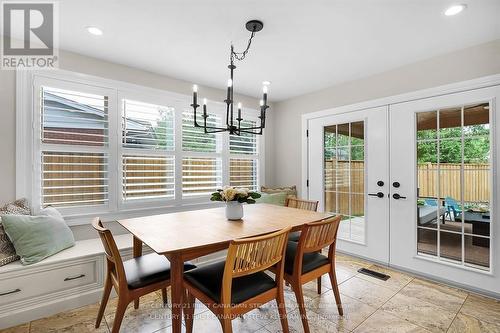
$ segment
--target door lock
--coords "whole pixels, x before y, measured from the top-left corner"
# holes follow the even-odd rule
[[[377,180],[377,185],[380,187],[384,186],[384,182],[380,180],[378,182]]]
[[[401,194],[395,193],[393,194],[393,198],[397,200],[402,199],[406,199],[406,197],[399,195]]]
[[[380,192],[376,192],[378,193],[370,193],[367,195],[371,196],[375,196],[379,198],[383,198],[384,197],[384,193]]]
[[[398,182],[393,182],[392,186],[393,184],[393,187],[398,188],[400,187],[400,183]]]

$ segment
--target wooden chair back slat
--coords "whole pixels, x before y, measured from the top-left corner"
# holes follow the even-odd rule
[[[335,243],[338,229],[341,220],[341,216],[331,217],[322,221],[307,224],[303,227],[299,241],[299,246],[302,246],[302,251],[305,253],[315,252],[320,250]]]
[[[281,231],[262,236],[249,238],[238,240],[233,240],[230,245],[228,251],[225,274],[230,273],[232,278],[239,277],[262,271],[274,265],[282,260],[284,247],[287,239],[290,228],[286,228]]]
[[[305,210],[313,211],[317,211],[317,206],[318,208],[319,201],[313,201],[294,198],[287,198],[285,202],[285,206],[287,207],[300,209]]]

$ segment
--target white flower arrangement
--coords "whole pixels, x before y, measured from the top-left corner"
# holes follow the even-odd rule
[[[255,199],[259,198],[262,196],[258,193],[250,190],[246,188],[240,188],[229,186],[225,186],[221,189],[217,190],[217,192],[212,193],[211,197],[211,201],[221,201],[225,202],[236,201],[241,203],[245,203],[252,204],[256,202]]]

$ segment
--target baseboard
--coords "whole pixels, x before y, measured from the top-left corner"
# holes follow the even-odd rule
[[[414,276],[455,287],[469,292],[484,296],[489,297],[500,300],[500,294],[483,289],[479,288],[476,288],[445,279],[444,278],[411,270],[396,265],[392,265],[366,257],[342,251],[337,250],[337,252],[354,257],[365,260],[372,263],[382,266],[390,268],[394,270],[399,271],[403,273],[407,273]]]

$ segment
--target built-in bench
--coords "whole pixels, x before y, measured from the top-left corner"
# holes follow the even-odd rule
[[[75,246],[60,252],[36,264],[24,266],[19,261],[0,267],[0,329],[13,326],[74,308],[94,303],[100,300],[103,284],[105,268],[105,260],[104,251],[100,238],[77,241]],[[115,240],[124,260],[132,258],[132,238],[130,234],[115,236]],[[145,248],[144,253],[150,252]]]

